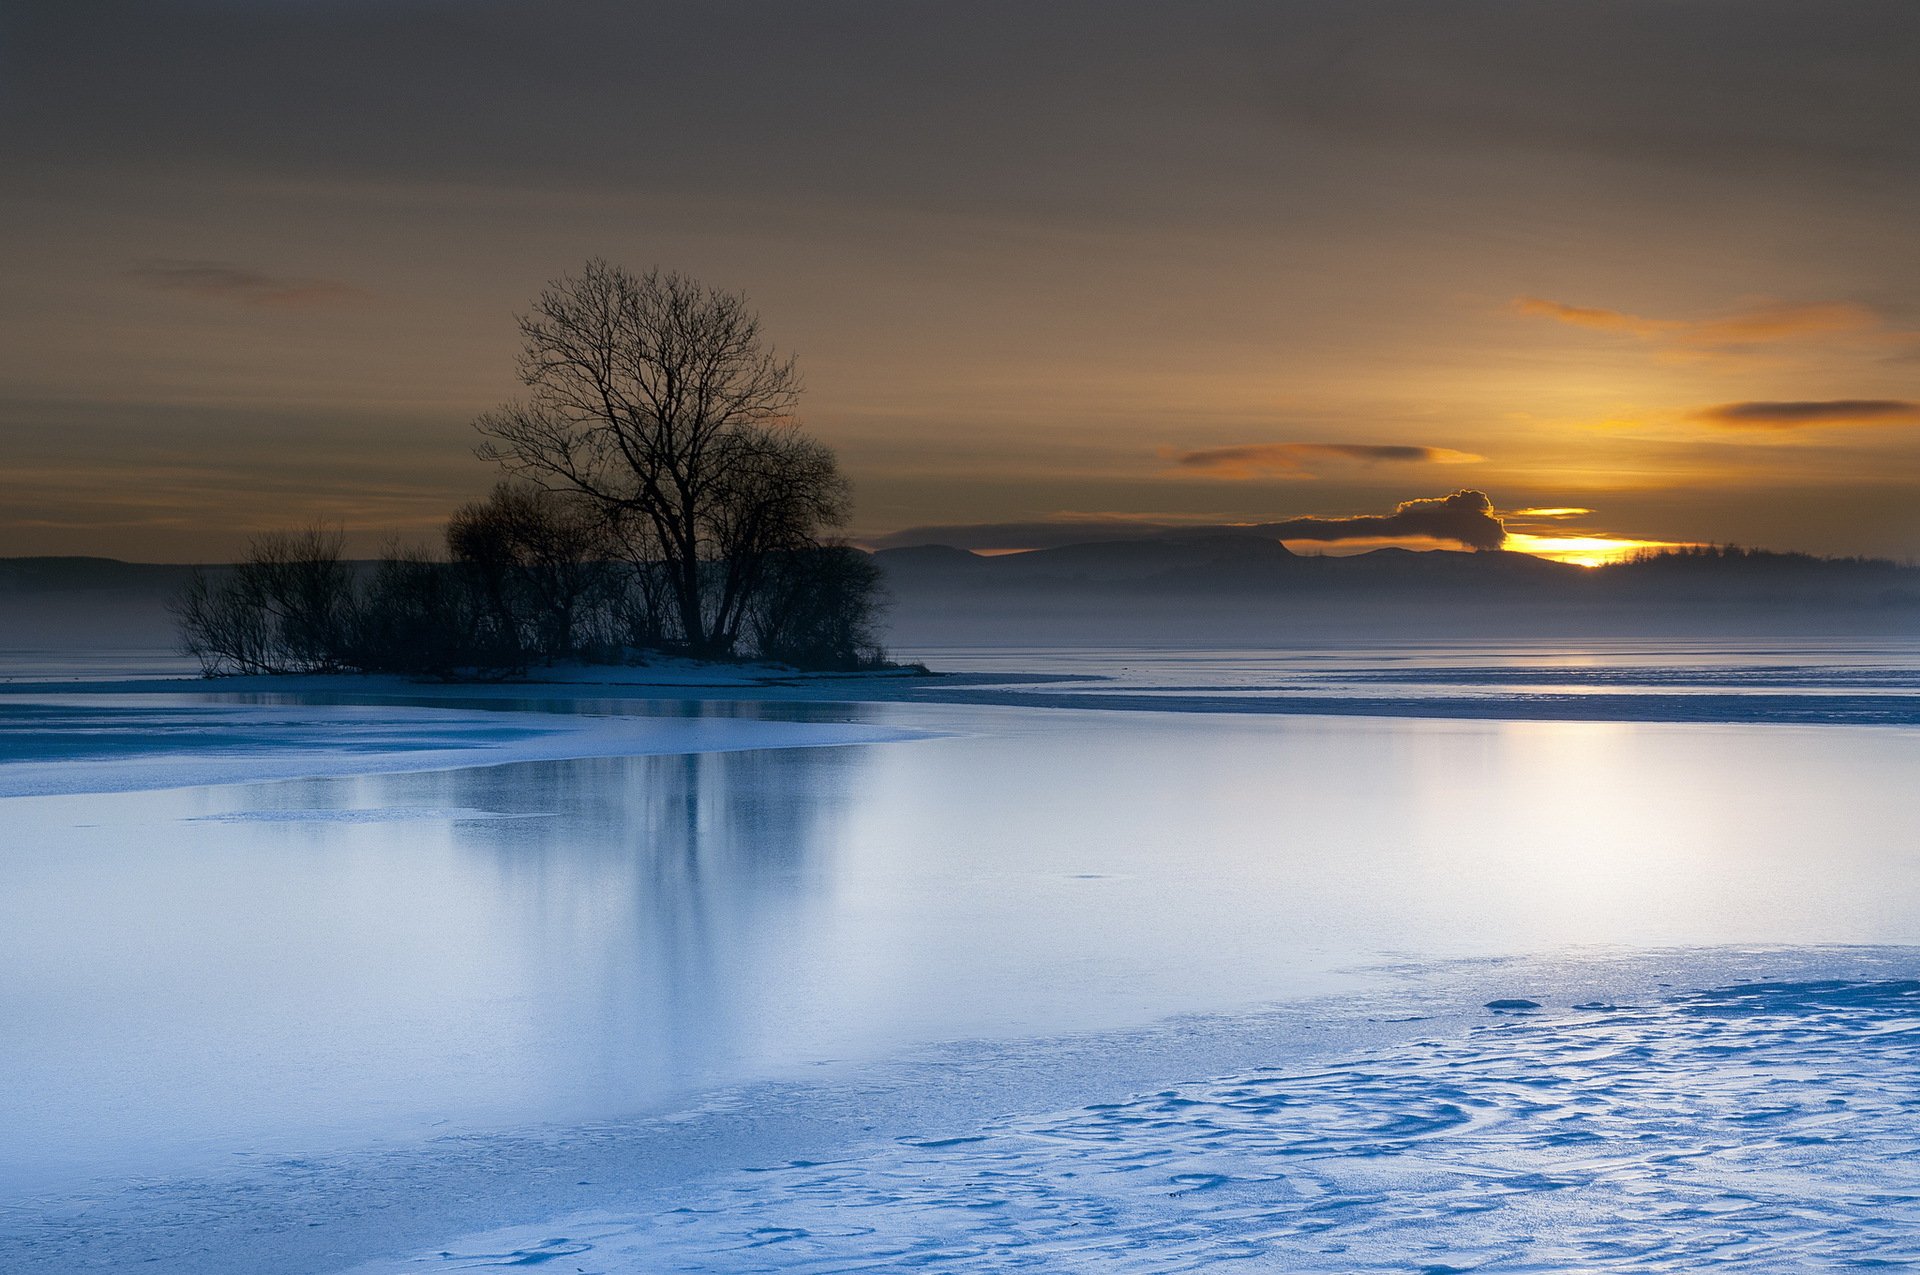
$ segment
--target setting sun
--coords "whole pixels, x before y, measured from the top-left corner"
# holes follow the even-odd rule
[[[1505,547],[1511,550],[1583,567],[1597,567],[1625,561],[1646,551],[1695,547],[1685,542],[1672,542],[1597,535],[1542,536],[1509,531]]]

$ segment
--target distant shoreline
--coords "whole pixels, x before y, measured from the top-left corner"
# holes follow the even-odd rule
[[[1255,688],[1211,693],[1140,690],[1098,675],[1061,673],[991,673],[896,670],[856,673],[805,673],[746,665],[688,666],[666,669],[602,667],[548,671],[547,675],[486,682],[414,681],[391,675],[273,675],[109,681],[0,683],[0,697],[88,696],[285,696],[318,702],[353,703],[593,700],[793,704],[883,704],[1093,711],[1485,721],[1636,722],[1681,724],[1920,727],[1920,694],[1831,691],[1660,691],[1445,693],[1355,695]]]

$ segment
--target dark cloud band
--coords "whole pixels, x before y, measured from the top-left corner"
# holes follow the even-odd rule
[[[1454,542],[1473,549],[1497,549],[1505,542],[1506,530],[1485,493],[1462,489],[1444,497],[1421,498],[1401,502],[1389,514],[1337,517],[1307,516],[1266,523],[1186,525],[1116,519],[1067,520],[1015,523],[957,524],[914,527],[873,540],[876,549],[937,544],[972,550],[1031,550],[1072,544],[1161,537],[1229,534],[1325,542],[1383,539],[1433,539]]]
[[[1920,402],[1892,399],[1841,399],[1810,401],[1752,401],[1724,404],[1704,409],[1694,414],[1697,419],[1724,426],[1786,429],[1825,425],[1871,423],[1920,423]]]
[[[183,292],[211,299],[270,306],[299,306],[344,300],[359,294],[352,286],[330,279],[278,277],[252,268],[221,262],[154,261],[140,264],[124,272],[127,279],[151,290]]]
[[[1177,467],[1216,477],[1232,478],[1307,475],[1314,462],[1324,460],[1365,464],[1384,463],[1414,463],[1437,464],[1470,463],[1484,458],[1449,448],[1413,445],[1287,442],[1283,443],[1241,445],[1172,453],[1168,456]]]

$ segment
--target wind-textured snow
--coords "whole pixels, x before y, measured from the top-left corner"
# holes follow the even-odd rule
[[[1305,1069],[1258,1070],[1075,1109],[995,1121],[960,1136],[896,1139],[827,1161],[795,1161],[731,1173],[646,1213],[588,1215],[456,1242],[437,1252],[364,1271],[409,1272],[527,1267],[604,1273],[1042,1270],[1157,1273],[1221,1268],[1298,1272],[1786,1271],[1920,1264],[1920,981],[1745,984],[1636,1006],[1591,1005],[1553,1013],[1494,1014],[1476,1029]]]

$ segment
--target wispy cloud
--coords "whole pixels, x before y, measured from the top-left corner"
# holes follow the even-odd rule
[[[124,276],[139,286],[158,291],[183,292],[208,299],[234,302],[248,305],[289,308],[335,303],[366,295],[363,291],[339,281],[322,278],[276,276],[259,270],[224,262],[156,260],[139,264],[125,271]]]
[[[1239,480],[1266,477],[1313,477],[1315,461],[1369,465],[1381,463],[1451,464],[1479,462],[1483,457],[1447,448],[1407,445],[1290,442],[1242,445],[1180,452],[1169,449],[1164,454],[1176,468],[1214,478]]]
[[[1578,306],[1536,297],[1522,296],[1514,299],[1511,306],[1523,315],[1548,318],[1569,325],[1610,332],[1620,332],[1642,337],[1652,337],[1670,329],[1674,325],[1669,321],[1652,320],[1614,310]]]
[[[1847,301],[1799,303],[1765,301],[1723,314],[1702,319],[1655,318],[1609,309],[1578,306],[1539,297],[1516,297],[1511,304],[1518,313],[1581,328],[1630,336],[1659,346],[1669,355],[1700,357],[1735,354],[1761,347],[1801,341],[1848,341],[1876,345],[1899,344],[1915,340],[1917,334],[1894,329],[1880,313],[1865,305]]]
[[[1823,426],[1866,424],[1920,424],[1920,402],[1894,399],[1840,399],[1835,400],[1779,401],[1752,401],[1729,403],[1702,409],[1693,414],[1695,419],[1726,427],[1786,430]]]

